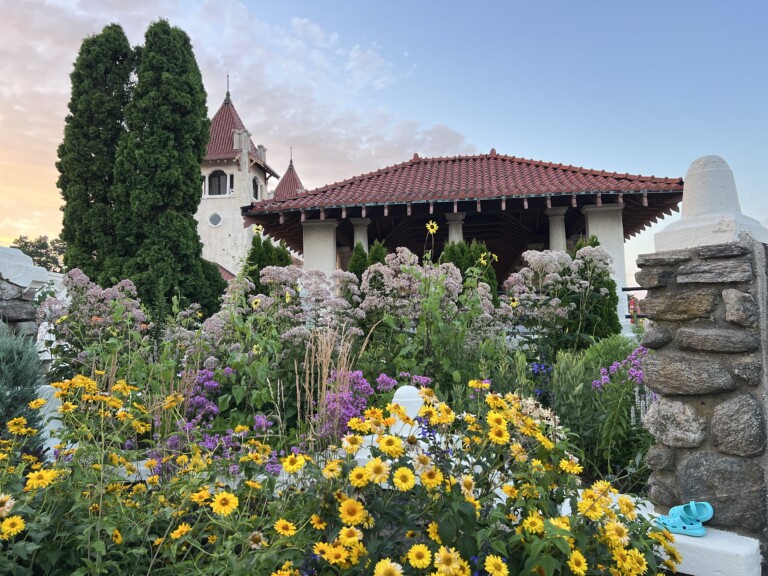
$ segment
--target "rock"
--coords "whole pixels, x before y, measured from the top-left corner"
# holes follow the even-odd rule
[[[753,280],[753,272],[751,263],[747,260],[729,260],[725,261],[717,261],[687,264],[680,267],[677,273],[677,284],[702,283],[715,283],[744,282]]]
[[[728,322],[735,323],[744,326],[752,326],[757,322],[758,316],[758,308],[755,302],[754,297],[750,294],[733,289],[725,289],[722,293],[723,300],[726,310],[725,317]]]
[[[674,266],[690,260],[691,258],[691,252],[688,250],[676,250],[670,251],[639,255],[636,261],[638,267],[641,268],[651,266]]]
[[[16,299],[17,300],[0,300],[0,319],[13,322],[20,321],[34,321],[36,317],[36,309],[31,303]]]
[[[756,462],[702,451],[693,454],[680,463],[677,471],[681,502],[687,502],[692,500],[707,501],[713,506],[714,514],[711,524],[716,526],[731,527],[757,532],[766,527],[766,488],[762,470]]]
[[[649,468],[654,471],[670,471],[674,470],[675,456],[675,450],[662,444],[656,444],[650,447],[645,457],[645,461]]]
[[[657,349],[661,348],[673,340],[673,332],[668,328],[655,325],[645,331],[641,339],[641,345],[651,349]]]
[[[16,333],[22,335],[37,338],[38,326],[36,322],[28,321],[24,321],[22,322],[18,322],[13,325],[13,328]]]
[[[765,419],[762,409],[751,394],[743,394],[724,402],[715,407],[711,423],[711,433],[714,446],[723,453],[745,457],[754,457],[765,453],[766,439]]]
[[[680,350],[688,350],[727,353],[742,353],[756,351],[759,346],[759,338],[757,334],[741,329],[699,328],[680,328],[676,334],[675,340]]]
[[[644,359],[643,364],[645,383],[656,392],[667,395],[698,395],[722,392],[736,389],[737,385],[729,370],[718,362],[695,356],[659,352],[649,355]]]
[[[669,473],[653,472],[648,481],[649,495],[654,504],[663,508],[667,508],[677,505],[681,502],[677,483],[674,475]]]
[[[686,291],[676,294],[665,294],[656,297],[646,298],[640,302],[640,311],[652,320],[667,320],[671,321],[688,320],[696,318],[706,318],[714,311],[717,301],[718,293],[713,290],[700,289]]]
[[[699,248],[699,257],[703,259],[734,257],[743,256],[750,253],[750,249],[745,246],[735,243],[724,243],[726,244],[721,244],[706,246]]]
[[[639,270],[635,275],[635,279],[639,286],[645,289],[648,289],[667,286],[673,274],[672,271],[655,268]]]
[[[706,421],[696,414],[695,410],[689,405],[679,400],[664,397],[653,403],[644,417],[643,423],[658,442],[673,448],[696,448],[703,442],[706,436]]]
[[[763,372],[762,363],[758,361],[743,361],[733,363],[733,374],[738,384],[753,387],[760,385],[762,381],[762,376]]]
[[[21,297],[22,291],[22,287],[19,286],[0,277],[0,300],[6,300],[17,299]]]

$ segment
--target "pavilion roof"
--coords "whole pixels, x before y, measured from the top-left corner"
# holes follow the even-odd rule
[[[411,160],[308,191],[255,202],[248,211],[253,215],[302,210],[353,206],[476,200],[546,196],[550,197],[593,194],[638,194],[652,192],[682,193],[683,183],[682,178],[665,178],[609,172],[497,154],[494,149],[487,155],[422,158],[415,154]]]
[[[245,127],[231,99],[229,92],[227,92],[225,99],[211,121],[210,137],[203,161],[230,160],[237,160],[240,156],[240,151],[234,148],[233,131],[238,130],[244,130]],[[251,161],[261,166],[266,171],[277,177],[278,175],[270,166],[259,157],[257,149],[252,140],[250,140],[249,157]]]

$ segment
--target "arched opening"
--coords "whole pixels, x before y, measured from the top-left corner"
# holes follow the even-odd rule
[[[216,170],[209,175],[208,180],[208,195],[213,196],[226,195],[229,191],[227,174],[220,170]]]

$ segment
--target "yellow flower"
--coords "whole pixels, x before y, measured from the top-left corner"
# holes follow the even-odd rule
[[[111,536],[113,542],[118,545],[122,543],[123,542],[123,538],[119,530],[118,529],[114,529]]]
[[[333,546],[328,546],[324,547],[320,555],[332,565],[340,565],[345,563],[349,557],[349,553],[342,545],[337,545]]]
[[[427,232],[431,235],[433,235],[437,232],[439,228],[437,224],[437,223],[432,220],[430,220],[426,225]]]
[[[16,535],[25,529],[25,521],[21,516],[15,515],[2,520],[4,521],[0,525],[0,530],[4,538],[7,538]]]
[[[393,435],[384,435],[377,439],[378,444],[381,451],[392,458],[398,458],[404,453],[404,449],[402,439]]]
[[[226,492],[221,492],[216,495],[210,505],[213,512],[222,516],[226,516],[230,514],[235,510],[236,510],[239,503],[238,498],[233,494]]]
[[[151,486],[155,486],[159,485],[160,478],[159,475],[151,475],[147,477],[146,482],[147,484]]]
[[[237,425],[234,429],[234,433],[237,434],[241,434],[246,433],[249,431],[249,427],[241,424],[242,425]]]
[[[313,514],[310,519],[310,523],[314,529],[319,530],[323,530],[327,527],[327,523],[323,521],[319,515]]]
[[[253,531],[249,536],[249,544],[251,549],[255,550],[268,545],[266,540],[263,535],[261,531]]]
[[[561,459],[559,463],[559,468],[560,470],[570,474],[578,474],[583,471],[583,467],[576,462],[575,460],[571,459]]]
[[[282,518],[275,522],[274,527],[275,531],[284,536],[290,537],[294,535],[297,531],[296,525]]]
[[[287,456],[282,458],[281,457],[281,462],[286,472],[290,474],[295,473],[302,469],[306,463],[306,458],[301,454],[291,454]]]
[[[12,496],[8,494],[2,493],[0,496],[0,518],[5,517],[9,514],[16,502]]]
[[[374,569],[373,576],[400,576],[404,573],[401,565],[392,561],[388,558],[384,558],[377,563]]]
[[[399,467],[395,472],[393,476],[393,483],[397,489],[404,492],[412,489],[415,484],[415,475],[409,468],[403,467]]]
[[[578,550],[573,550],[571,554],[568,562],[568,566],[574,575],[579,576],[584,576],[588,568],[586,560],[582,553]]]
[[[363,487],[369,483],[370,478],[370,474],[366,468],[358,466],[351,471],[349,475],[349,480],[351,484],[355,487],[359,488]]]
[[[342,447],[347,453],[352,455],[356,454],[358,450],[362,447],[362,442],[363,440],[361,436],[353,434],[346,435],[342,439]]]
[[[258,490],[262,488],[262,484],[260,482],[251,480],[246,480],[245,483],[249,488]]]
[[[533,512],[523,521],[522,525],[523,529],[535,534],[543,534],[544,530],[544,523],[542,517],[537,513]]]
[[[322,475],[328,479],[338,478],[341,473],[341,460],[333,460],[328,462],[327,462],[322,471]]]
[[[503,445],[508,443],[510,439],[510,435],[506,427],[494,426],[490,428],[488,433],[488,437],[491,442],[498,445]]]
[[[430,539],[439,544],[441,544],[441,539],[438,532],[438,525],[436,521],[431,521],[427,528],[427,532]]]
[[[207,538],[208,543],[211,544],[215,544],[215,543],[217,540],[217,536],[215,535],[209,535]]]
[[[58,407],[57,411],[60,413],[72,413],[78,406],[72,402],[67,401],[63,403]]]
[[[47,400],[43,398],[38,398],[34,400],[33,400],[28,403],[29,408],[33,409],[37,409],[43,406],[47,403]]]
[[[169,410],[173,408],[179,404],[184,401],[184,397],[179,394],[173,394],[166,397],[162,406],[162,410]]]
[[[435,468],[424,471],[420,476],[421,484],[429,490],[435,489],[443,483],[444,477],[441,471]]]
[[[431,552],[427,546],[423,544],[416,544],[412,546],[407,555],[408,560],[412,567],[419,569],[427,568],[431,564],[432,558]]]
[[[368,472],[369,472],[371,481],[375,483],[382,483],[387,481],[390,470],[390,465],[384,462],[378,456],[368,462],[365,467]]]
[[[500,556],[490,555],[486,559],[484,565],[485,571],[488,572],[489,576],[508,576],[509,574],[508,568]]]
[[[182,537],[186,534],[191,530],[191,526],[187,523],[181,523],[170,535],[172,539],[178,539]]]
[[[448,548],[441,546],[435,556],[434,561],[434,565],[439,574],[451,575],[458,574],[461,566],[461,559],[459,553],[453,548]]]
[[[344,546],[350,546],[359,541],[362,540],[363,536],[362,532],[358,529],[354,527],[343,527],[339,533],[338,538]]]
[[[343,523],[354,526],[362,523],[367,518],[367,512],[361,503],[354,499],[348,498],[339,505],[339,516]]]
[[[612,521],[606,524],[603,528],[603,533],[611,548],[616,548],[621,546],[625,546],[629,544],[629,532],[626,526],[620,522]]]
[[[210,492],[208,487],[204,487],[197,492],[190,496],[190,500],[194,502],[199,505],[203,505],[210,497]]]
[[[22,434],[27,425],[27,420],[23,417],[17,417],[7,422],[6,426],[8,430],[11,434]]]
[[[57,475],[56,471],[48,469],[43,469],[34,471],[27,474],[27,482],[24,490],[32,489],[45,488],[51,484],[55,479]]]

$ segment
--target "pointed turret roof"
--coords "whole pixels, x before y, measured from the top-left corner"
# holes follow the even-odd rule
[[[239,158],[241,151],[234,149],[233,131],[246,129],[232,102],[229,91],[227,91],[225,99],[211,121],[210,138],[203,161],[226,160],[235,160]],[[252,140],[250,140],[249,153],[250,159],[258,164],[275,177],[280,177],[268,164],[259,158],[258,151]]]
[[[289,198],[297,196],[299,192],[304,190],[304,187],[294,167],[292,159],[291,159],[288,167],[274,191],[274,198],[277,199]]]

